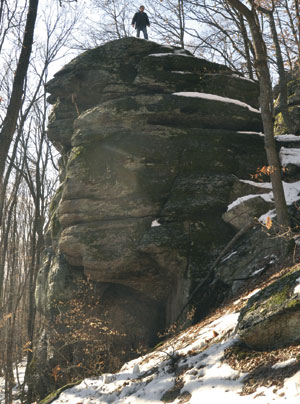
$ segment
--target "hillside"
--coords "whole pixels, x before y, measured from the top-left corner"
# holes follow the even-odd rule
[[[241,404],[255,401],[259,403],[300,403],[300,368],[299,345],[294,345],[286,348],[264,351],[253,351],[241,344],[234,331],[236,326],[240,310],[246,303],[248,298],[286,273],[291,268],[285,268],[277,273],[265,275],[265,280],[257,279],[255,289],[244,293],[239,299],[228,302],[200,323],[171,338],[152,352],[125,364],[119,372],[85,380],[77,386],[63,392],[53,403],[58,404],[94,404],[110,403],[121,404],[168,403],[181,404],[185,403],[194,404],[204,402],[221,400],[224,402]]]

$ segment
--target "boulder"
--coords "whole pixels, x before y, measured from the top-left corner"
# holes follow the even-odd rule
[[[257,195],[269,193],[271,190],[272,192],[272,186],[270,182],[268,183],[263,183],[251,181],[246,181],[236,178],[232,186],[229,199],[230,203],[230,204],[237,200],[239,198],[243,197],[247,195]]]
[[[216,269],[216,279],[228,286],[229,290],[228,294],[232,296],[237,296],[243,288],[248,287],[250,282],[254,281],[261,276],[265,274],[268,269],[277,265],[287,253],[288,247],[285,241],[268,233],[262,225],[257,224],[236,241],[235,245],[223,256]]]
[[[222,215],[222,217],[225,222],[230,224],[234,227],[239,230],[248,225],[252,223],[256,220],[262,215],[269,211],[274,207],[273,203],[265,201],[261,196],[251,195],[247,196],[237,200],[235,205],[233,206]],[[247,198],[249,199],[242,199]]]
[[[291,272],[250,298],[247,304],[242,310],[238,321],[237,332],[243,342],[251,348],[261,350],[270,349],[287,346],[300,341],[300,271],[298,265]]]

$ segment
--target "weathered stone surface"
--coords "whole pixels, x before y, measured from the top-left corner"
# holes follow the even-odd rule
[[[126,283],[144,292],[145,287],[140,280],[141,268],[149,266],[148,261],[158,262],[154,255],[150,258],[139,252],[139,241],[148,231],[154,218],[162,218],[160,222],[190,220],[212,209],[222,212],[226,208],[232,183],[231,174],[235,172],[244,175],[249,172],[249,165],[254,170],[257,160],[261,159],[262,139],[249,134],[229,132],[225,133],[224,129],[246,129],[259,130],[261,126],[259,114],[243,105],[211,99],[171,95],[172,91],[191,89],[189,79],[184,89],[181,73],[174,73],[180,80],[174,80],[172,85],[165,78],[176,66],[188,73],[202,75],[207,81],[207,75],[232,75],[232,83],[250,86],[254,95],[256,86],[252,83],[236,76],[225,67],[194,58],[190,54],[173,49],[171,53],[157,52],[157,44],[142,43],[136,51],[140,55],[140,59],[127,48],[122,50],[131,62],[124,76],[119,53],[111,50],[112,43],[92,51],[63,69],[54,80],[48,84],[49,91],[63,99],[72,101],[71,108],[85,109],[74,122],[74,130],[71,141],[72,148],[68,160],[66,178],[58,214],[62,232],[59,239],[59,246],[72,266],[83,266],[85,273],[97,281]],[[181,259],[175,258],[178,252],[171,252],[174,242],[169,236],[169,262],[177,262],[175,273],[180,277],[186,266],[186,255],[188,232],[183,228],[181,240]],[[87,103],[84,87],[90,85],[93,76],[86,71],[96,72],[96,63],[101,71],[109,68],[111,75],[102,79],[100,74],[95,74],[95,80],[100,80],[98,84],[99,93],[94,108],[90,99]],[[154,289],[162,301],[167,300],[168,291],[164,287],[166,280],[162,275],[158,265],[156,281],[151,277]],[[254,146],[255,152],[244,151],[248,158],[244,159],[243,152],[236,154],[246,139]],[[210,93],[224,96],[224,88],[211,81]],[[111,81],[118,83],[119,94],[110,92]],[[75,104],[73,88],[83,89],[83,95],[78,90]],[[132,38],[127,40],[133,47],[137,46],[136,40]],[[58,117],[66,112],[58,107]],[[146,76],[156,80],[149,82],[145,83]],[[147,285],[149,280],[143,275]],[[108,59],[105,50],[111,55]],[[128,91],[129,81],[132,85]],[[257,153],[258,158],[252,156]]]
[[[239,198],[243,197],[246,195],[264,194],[269,192],[273,189],[271,183],[267,184],[255,183],[251,181],[242,181],[236,178],[232,186],[229,198],[230,203],[234,202],[235,201]]]
[[[216,278],[229,287],[229,294],[236,296],[241,289],[249,285],[249,282],[262,275],[271,267],[277,264],[287,253],[288,247],[285,240],[273,236],[267,233],[262,225],[258,224],[236,242],[232,249],[228,251],[216,268]]]
[[[209,62],[203,59],[195,58],[186,51],[181,50],[164,54],[162,53],[147,56],[139,63],[138,70],[139,73],[135,79],[135,83],[144,88],[149,90],[153,89],[165,92],[194,91],[222,96],[245,102],[257,109],[259,105],[258,101],[259,97],[258,88],[253,85],[254,82],[236,74],[232,74],[229,68],[218,64]]]
[[[222,215],[227,209],[237,177],[246,179],[265,163],[263,137],[243,131],[260,131],[262,127],[259,113],[252,108],[257,108],[258,90],[256,83],[244,79],[224,66],[193,57],[189,52],[134,38],[124,38],[83,53],[68,64],[48,83],[49,102],[55,104],[49,124],[49,137],[62,154],[61,185],[52,205],[50,234],[52,238],[52,251],[39,274],[38,309],[45,314],[51,326],[48,330],[48,350],[52,352],[50,368],[57,360],[62,368],[60,349],[68,360],[65,365],[66,373],[85,360],[84,354],[94,340],[98,340],[97,348],[105,363],[100,369],[114,368],[107,355],[127,359],[142,345],[151,345],[159,332],[174,321],[188,297],[189,289],[205,276],[212,261],[234,235],[234,229],[222,220]],[[203,303],[201,291],[197,304],[198,316],[217,300],[212,292],[209,302]],[[76,321],[67,329],[68,313],[73,313],[75,303],[81,308],[76,311]],[[78,327],[83,321],[88,331],[81,338]],[[68,333],[73,331],[77,339],[73,340]],[[113,330],[113,336],[108,332],[102,330]],[[218,292],[224,283],[220,282]],[[90,324],[97,324],[92,330]]]
[[[291,75],[289,81],[287,85],[288,97],[288,112],[290,116],[290,123],[285,122],[282,112],[278,106],[278,95],[275,101],[275,113],[276,111],[275,120],[275,125],[274,127],[275,135],[278,135],[290,133],[299,134],[300,132],[300,85],[299,74],[297,73],[293,76]]]
[[[273,203],[267,202],[260,196],[255,196],[248,199],[244,200],[240,203],[227,211],[222,215],[223,220],[233,226],[239,230],[248,225],[252,223],[262,215],[270,210],[274,207]]]
[[[111,42],[103,46],[84,53],[65,66],[47,85],[47,89],[51,94],[49,101],[56,104],[54,111],[50,120],[49,136],[59,148],[60,144],[55,140],[60,136],[56,131],[57,126],[70,128],[70,116],[78,115],[90,108],[106,101],[119,99],[114,106],[108,110],[103,104],[104,113],[119,113],[120,108],[138,109],[140,103],[147,114],[151,115],[162,123],[171,121],[180,122],[179,117],[173,113],[168,120],[168,111],[172,112],[182,110],[180,117],[188,123],[190,118],[190,125],[204,121],[199,127],[216,127],[214,120],[222,119],[223,102],[217,102],[213,100],[204,102],[200,99],[172,96],[172,93],[183,91],[201,92],[223,96],[244,102],[256,108],[258,107],[258,86],[250,81],[238,76],[224,66],[193,57],[189,52],[174,48],[165,47],[149,41],[137,41],[133,38],[126,38],[121,43]],[[231,119],[225,122],[226,127],[233,128],[235,120],[239,126],[238,130],[256,130],[262,127],[257,113],[250,112],[248,108],[226,103],[226,108],[232,108]],[[213,114],[212,104],[216,112],[209,121],[204,112],[198,120],[196,114],[201,107]],[[61,142],[65,148],[70,144],[71,134],[69,130],[64,131]],[[142,100],[148,92],[148,101],[141,101],[136,95],[142,94]],[[158,108],[162,108],[161,114],[153,114]],[[152,97],[153,92],[162,95]],[[248,125],[244,122],[249,114]],[[119,98],[125,96],[130,98],[123,100]],[[140,121],[135,121],[137,127]],[[132,101],[131,96],[136,97]]]
[[[107,101],[87,112],[76,122],[76,127],[83,128],[83,131],[89,130],[93,133],[99,125],[103,128],[107,126],[111,128],[111,122],[114,121],[113,131],[116,127],[122,128],[133,129],[137,127],[144,127],[147,123],[153,125],[160,125],[179,128],[222,128],[232,130],[250,130],[257,131],[261,130],[261,119],[259,111],[242,104],[233,102],[225,102],[226,98],[206,98],[196,92],[178,92],[171,94],[139,95]],[[88,114],[92,114],[91,118]]]
[[[295,267],[293,272],[285,276],[249,299],[248,303],[245,308],[241,311],[237,328],[237,331],[242,341],[250,347],[257,349],[264,349],[275,348],[292,344],[300,341],[300,301],[299,284],[300,274],[299,267]]]

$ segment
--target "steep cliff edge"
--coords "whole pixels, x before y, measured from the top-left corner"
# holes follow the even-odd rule
[[[38,367],[39,360],[46,364],[44,375],[53,374],[53,384],[64,381],[64,371],[77,375],[89,368],[111,370],[144,346],[152,346],[158,333],[173,323],[188,298],[191,288],[206,275],[211,264],[235,233],[234,227],[224,222],[222,216],[231,202],[244,192],[236,186],[237,178],[246,179],[265,163],[263,137],[253,133],[262,129],[258,104],[258,87],[253,81],[247,80],[223,66],[194,57],[187,51],[133,38],[124,38],[83,53],[68,64],[48,83],[49,101],[54,105],[49,124],[48,136],[61,153],[61,184],[52,205],[49,249],[45,253],[44,265],[39,274],[37,295],[38,309],[46,318],[45,330],[34,367]],[[207,294],[200,291],[195,303],[198,317],[223,298],[222,292],[229,286],[218,280]],[[40,377],[35,383],[41,396],[52,386]]]

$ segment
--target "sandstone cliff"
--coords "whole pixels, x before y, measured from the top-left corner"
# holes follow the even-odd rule
[[[90,364],[89,353],[96,346],[93,359],[96,369],[114,368],[114,357],[121,361],[140,348],[154,343],[158,332],[172,324],[189,296],[190,290],[205,276],[211,264],[235,233],[234,227],[224,222],[222,216],[231,202],[245,192],[237,184],[237,179],[248,179],[265,162],[263,138],[253,133],[262,129],[258,105],[258,85],[240,76],[226,67],[194,57],[187,51],[133,38],[124,38],[83,53],[68,64],[48,84],[49,100],[54,106],[50,119],[48,133],[50,139],[61,153],[61,184],[52,204],[49,248],[45,252],[44,265],[39,274],[37,296],[38,308],[47,320],[38,356],[48,367],[44,373],[51,373],[59,362],[62,375],[62,368],[79,372]],[[223,298],[222,292],[232,285],[218,278],[210,289],[200,290],[194,300],[198,317]],[[47,388],[40,379],[36,384],[41,394]]]

